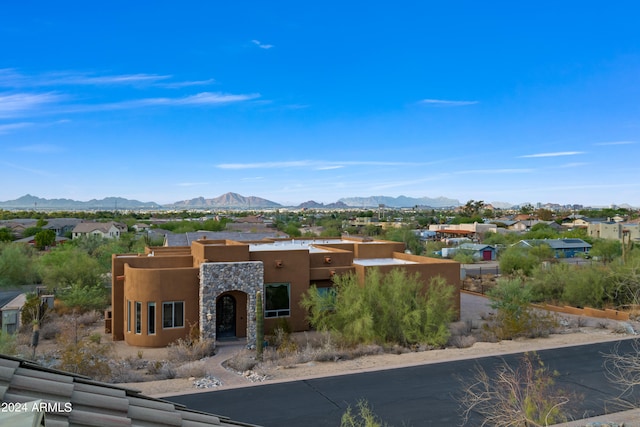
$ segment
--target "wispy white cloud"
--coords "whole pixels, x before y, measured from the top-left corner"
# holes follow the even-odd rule
[[[54,93],[42,93],[38,94],[24,93],[16,93],[12,94],[0,94],[0,117],[7,118],[20,116],[30,112],[32,112],[41,108],[64,100],[64,96]]]
[[[9,133],[15,130],[21,129],[33,126],[35,124],[31,122],[20,122],[18,123],[0,124],[0,134],[4,134]]]
[[[63,151],[59,146],[48,144],[32,144],[34,145],[29,145],[16,147],[12,149],[12,151],[21,152],[26,152],[40,154],[46,154]]]
[[[167,88],[179,88],[197,86],[202,86],[214,84],[216,82],[215,79],[208,79],[204,80],[190,81],[175,82],[173,83],[169,82],[160,84],[160,86]]]
[[[418,101],[418,104],[424,105],[439,106],[462,106],[478,104],[478,101],[456,100],[431,99],[430,99],[425,99]]]
[[[88,73],[68,72],[59,72],[47,73],[31,76],[20,73],[14,69],[0,69],[0,86],[5,87],[38,87],[53,86],[76,85],[132,85],[151,84],[170,79],[174,76],[168,75],[148,74],[142,73],[134,74],[112,75],[97,76]]]
[[[595,143],[592,145],[599,146],[605,146],[624,145],[630,145],[638,143],[635,141],[610,141],[612,142],[607,142]]]
[[[268,44],[264,44],[259,41],[254,39],[255,40],[251,40],[252,43],[256,45],[262,49],[270,49],[274,47],[274,45]]]
[[[224,169],[234,170],[249,169],[265,169],[301,167],[309,167],[312,162],[304,160],[302,161],[274,162],[241,163],[230,163],[220,164],[216,165],[217,168]]]
[[[571,163],[567,163],[563,165],[558,166],[557,168],[562,168],[560,169],[569,168],[580,167],[587,166],[590,164],[586,162],[573,162]]]
[[[210,85],[216,82],[213,78],[203,80],[183,81],[172,82],[168,81],[174,77],[173,75],[150,74],[146,73],[105,75],[96,75],[88,73],[74,72],[55,72],[36,75],[31,76],[20,73],[14,69],[0,69],[0,87],[9,87],[13,88],[22,87],[72,86],[113,86],[117,85],[126,86],[147,86],[152,85],[167,88],[179,88]]]
[[[463,170],[452,172],[452,174],[460,175],[465,174],[479,174],[483,175],[490,174],[512,174],[531,173],[535,171],[535,169],[524,168],[516,169],[511,169],[508,168],[504,169],[490,169],[468,170]]]
[[[227,163],[215,165],[217,168],[224,169],[272,169],[276,168],[280,169],[285,168],[312,168],[318,170],[336,169],[348,166],[422,166],[432,164],[435,162],[422,163],[414,162],[396,162],[374,161],[343,161],[333,162],[313,160],[296,160],[298,161],[276,162],[235,163]]]
[[[519,158],[538,158],[553,157],[568,156],[579,155],[584,154],[584,152],[578,151],[567,151],[565,152],[557,152],[541,153],[525,155],[519,156]]]
[[[65,112],[78,112],[105,111],[140,108],[158,106],[194,106],[217,105],[244,102],[258,98],[261,94],[228,94],[220,93],[204,92],[199,94],[178,98],[171,98],[167,97],[157,98],[146,98],[112,103],[98,104],[91,104],[70,106],[60,111]]]

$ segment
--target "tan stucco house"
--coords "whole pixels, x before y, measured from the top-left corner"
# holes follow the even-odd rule
[[[307,312],[299,305],[302,295],[314,284],[320,289],[332,287],[334,274],[355,273],[363,284],[369,270],[376,268],[386,273],[394,268],[401,268],[410,273],[419,273],[426,287],[432,277],[441,276],[458,291],[460,287],[460,264],[454,261],[423,257],[407,254],[403,243],[352,237],[324,239],[276,239],[248,242],[200,239],[192,242],[190,246],[147,248],[146,254],[117,254],[112,256],[112,311],[107,323],[114,340],[123,340],[132,345],[144,347],[162,347],[195,331],[205,338],[219,339],[223,337],[245,338],[249,346],[255,345],[256,329],[255,320],[256,292],[261,291],[264,297],[265,332],[269,333],[281,322],[286,322],[292,331],[308,330]],[[455,292],[454,303],[459,314],[459,292]]]

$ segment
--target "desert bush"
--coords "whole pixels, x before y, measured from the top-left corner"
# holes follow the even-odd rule
[[[244,372],[253,369],[259,362],[256,360],[254,352],[247,350],[243,350],[236,353],[229,359],[224,362],[224,366],[234,371],[239,372]]]
[[[449,339],[448,345],[457,348],[468,348],[474,345],[477,341],[476,337],[472,335],[452,335]]]
[[[309,322],[319,330],[334,333],[344,342],[351,345],[363,343],[376,343],[380,344],[395,343],[407,346],[418,343],[440,346],[446,344],[449,334],[447,325],[453,318],[453,287],[449,285],[440,277],[432,279],[426,287],[417,275],[409,275],[401,269],[395,269],[383,275],[379,270],[373,270],[366,276],[364,286],[360,285],[354,275],[340,275],[335,280],[335,292],[320,294],[314,286],[303,296],[301,305],[310,312]]]
[[[127,362],[118,361],[110,363],[110,376],[109,381],[112,383],[126,383],[141,382],[146,379],[143,373],[136,369],[132,369]]]
[[[462,411],[464,425],[469,423],[471,414],[476,413],[483,417],[482,426],[510,427],[515,426],[542,426],[555,424],[566,421],[570,415],[567,404],[578,397],[557,387],[554,380],[558,373],[549,370],[536,353],[525,353],[516,367],[509,366],[506,362],[499,366],[495,373],[489,373],[478,366],[472,379],[460,378],[464,388],[463,394],[459,399]]]
[[[354,414],[353,409],[349,406],[341,419],[340,427],[388,427],[388,424],[381,420],[373,411],[369,406],[368,402],[361,400],[356,404],[357,410]]]
[[[189,337],[187,338],[180,338],[169,345],[168,350],[168,359],[173,362],[183,362],[199,360],[203,358],[211,356],[215,354],[215,341],[210,339],[204,339],[194,340]]]
[[[206,377],[209,373],[205,361],[200,360],[191,362],[175,367],[176,378],[202,377]]]
[[[12,334],[7,333],[0,331],[0,354],[9,355],[15,355],[16,353],[17,343],[16,336]]]
[[[539,264],[540,260],[535,255],[530,253],[527,249],[513,246],[502,252],[499,258],[500,271],[504,274],[514,274],[520,272],[527,276],[531,274],[535,267]]]
[[[510,339],[521,336],[534,337],[546,336],[558,326],[557,318],[551,314],[533,309],[530,305],[532,298],[532,291],[530,286],[518,279],[503,279],[498,281],[497,285],[488,292],[492,308],[497,311],[489,322],[486,329],[495,335],[497,339]]]
[[[108,380],[111,375],[111,368],[109,364],[113,350],[112,343],[97,343],[89,339],[76,327],[70,326],[57,336],[57,340],[61,346],[61,351],[59,363],[59,369],[82,375],[85,375],[100,380]]]

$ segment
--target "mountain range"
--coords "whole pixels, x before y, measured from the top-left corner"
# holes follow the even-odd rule
[[[129,209],[201,209],[212,208],[255,209],[281,208],[285,206],[269,200],[253,196],[246,197],[236,193],[229,192],[214,198],[199,197],[163,205],[153,202],[144,202],[117,197],[110,197],[98,200],[80,201],[69,199],[46,199],[27,194],[15,200],[0,202],[0,208],[7,209],[52,209],[75,210],[106,210]],[[377,208],[383,205],[390,208],[414,207],[416,206],[437,208],[461,206],[460,201],[453,199],[449,199],[444,197],[432,198],[425,197],[417,198],[402,196],[397,197],[381,196],[371,196],[367,197],[357,197],[343,198],[334,203],[326,204],[311,200],[296,206],[286,206],[289,207],[315,209],[366,208]]]

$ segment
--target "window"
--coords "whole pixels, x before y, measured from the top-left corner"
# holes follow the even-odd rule
[[[135,311],[136,309],[135,316],[135,333],[137,334],[141,334],[141,302],[135,302]]]
[[[163,328],[175,328],[184,326],[184,302],[180,301],[181,302],[163,302]]]
[[[127,300],[127,332],[131,332],[131,301],[129,300]]]
[[[265,307],[264,316],[265,318],[280,317],[285,317],[290,316],[290,283],[276,283],[272,284],[264,284],[265,292]]]
[[[155,322],[156,306],[155,302],[149,302],[148,305],[148,334],[151,335],[155,334]]]

